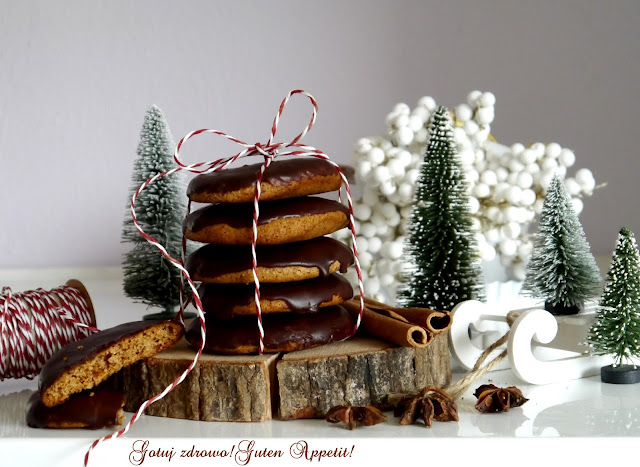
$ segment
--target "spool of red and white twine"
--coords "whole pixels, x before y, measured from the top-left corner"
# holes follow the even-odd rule
[[[60,348],[87,336],[96,331],[94,314],[90,298],[84,287],[79,281],[70,280],[65,285],[46,291],[41,288],[28,291],[15,293],[8,287],[4,287],[0,296],[0,381],[10,378],[26,378],[31,379],[38,375],[45,362]]]
[[[201,129],[190,132],[180,140],[175,150],[174,159],[179,167],[159,174],[149,179],[138,188],[131,199],[131,214],[135,225],[140,234],[150,243],[155,246],[172,265],[181,271],[182,281],[188,284],[200,323],[201,343],[191,364],[175,381],[159,394],[144,402],[126,425],[119,431],[94,441],[85,455],[84,465],[87,466],[91,451],[101,442],[124,435],[131,427],[149,405],[162,398],[183,381],[196,365],[203,351],[206,340],[206,332],[204,314],[202,303],[194,283],[184,266],[184,258],[187,240],[183,238],[182,259],[172,258],[163,246],[154,238],[144,232],[137,220],[135,205],[136,200],[142,191],[155,181],[163,177],[182,171],[186,171],[196,174],[205,174],[224,169],[240,158],[254,156],[264,156],[264,161],[255,184],[254,209],[252,228],[252,265],[255,288],[255,297],[260,354],[264,349],[264,333],[260,300],[260,285],[257,273],[257,258],[256,254],[257,230],[259,215],[259,202],[263,174],[272,161],[279,157],[311,156],[323,159],[334,165],[343,180],[350,214],[350,226],[360,297],[360,310],[353,330],[354,334],[361,323],[364,306],[363,297],[364,295],[361,270],[358,258],[352,201],[349,183],[341,168],[324,153],[316,148],[298,143],[315,124],[318,107],[316,100],[308,93],[302,90],[291,90],[282,101],[273,121],[268,141],[264,145],[260,143],[248,144],[219,130]],[[244,147],[243,150],[231,157],[208,162],[201,162],[188,165],[184,164],[180,158],[180,151],[184,143],[191,138],[202,133],[209,133],[221,136]],[[312,116],[308,124],[298,136],[288,143],[275,143],[274,140],[280,118],[289,99],[295,94],[301,94],[307,97],[313,106]],[[182,321],[185,300],[183,291],[179,316]]]

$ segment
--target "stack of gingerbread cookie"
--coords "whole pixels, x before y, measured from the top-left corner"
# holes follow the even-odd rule
[[[342,180],[335,167],[330,162],[316,158],[293,158],[274,162],[265,170],[262,180],[256,243],[257,274],[260,285],[260,302],[264,332],[264,351],[271,352],[298,350],[345,339],[353,333],[356,318],[339,304],[352,297],[353,289],[342,275],[353,262],[353,253],[347,245],[326,236],[349,225],[349,211],[342,203],[314,195],[339,190]],[[238,354],[259,352],[259,332],[257,324],[252,250],[255,184],[262,164],[258,163],[196,176],[188,186],[189,201],[208,204],[186,216],[183,227],[187,239],[206,244],[189,256],[185,264],[193,280],[202,282],[199,289],[207,327],[206,350],[217,353]],[[187,331],[186,337],[190,344],[197,347],[201,342],[199,322],[195,321]]]

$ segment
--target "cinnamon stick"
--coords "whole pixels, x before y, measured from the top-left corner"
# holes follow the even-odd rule
[[[372,299],[364,297],[365,306],[373,310],[378,311],[392,312],[405,318],[408,322],[422,327],[426,329],[431,333],[435,334],[443,332],[449,329],[452,324],[452,315],[450,311],[444,310],[440,311],[426,308],[408,308],[394,307]]]
[[[406,308],[397,311],[397,313],[404,317],[410,322],[424,327],[429,331],[436,334],[446,331],[451,327],[452,321],[452,316],[451,312],[445,310],[441,311],[422,308]]]
[[[430,342],[432,338],[425,329],[419,326],[409,323],[402,319],[397,319],[374,311],[365,306],[361,324],[361,328],[367,333],[375,337],[406,347],[425,347]],[[360,303],[359,299],[352,299],[341,304],[350,311],[357,313],[360,308]]]
[[[381,314],[390,318],[392,318],[398,320],[402,322],[409,323],[409,321],[405,317],[390,309],[373,309],[375,308],[367,307],[371,310]]]

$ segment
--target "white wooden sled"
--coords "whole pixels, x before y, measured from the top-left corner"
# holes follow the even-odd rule
[[[586,377],[599,374],[601,367],[613,363],[610,356],[592,356],[588,354],[589,347],[584,343],[591,325],[595,319],[595,303],[590,303],[580,314],[565,316],[555,316],[541,308],[529,308],[517,310],[520,314],[513,324],[506,344],[493,352],[485,362],[488,362],[508,347],[508,360],[504,360],[493,369],[511,368],[519,379],[532,384],[545,384]],[[483,350],[496,341],[509,330],[506,314],[494,313],[484,303],[477,301],[466,301],[457,305],[453,310],[453,320],[450,332],[450,347],[453,357],[467,370],[472,369]]]

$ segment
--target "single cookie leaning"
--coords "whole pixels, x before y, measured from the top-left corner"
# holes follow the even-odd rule
[[[265,201],[303,196],[328,192],[338,190],[342,182],[341,177],[334,165],[328,161],[318,158],[305,158],[298,157],[272,162],[263,174],[260,200]],[[221,170],[207,174],[199,175],[192,179],[187,190],[187,195],[191,201],[204,203],[244,203],[253,202],[255,193],[255,185],[263,163],[258,163],[235,168]]]
[[[122,368],[142,359],[152,356],[175,345],[183,335],[182,324],[168,321],[139,321],[124,324],[98,332],[65,346],[56,352],[45,364],[39,376],[39,386],[42,402],[48,407],[53,407],[66,401],[73,394],[95,387]]]
[[[281,313],[264,316],[262,320],[264,331],[264,352],[284,352],[300,350],[346,339],[353,334],[357,317],[339,305],[320,309],[317,313],[305,314]],[[231,320],[217,320],[206,314],[205,318],[206,326],[206,335],[205,350],[210,352],[226,354],[244,354],[257,353],[259,349],[259,333],[255,317],[245,316],[236,317]],[[190,345],[198,348],[201,342],[200,322],[195,319],[188,328],[185,336]]]
[[[353,290],[351,284],[339,274],[332,274],[327,277],[322,277],[301,281],[282,283],[266,283],[260,285],[260,304],[262,314],[290,312],[303,313],[313,313],[324,307],[340,304],[353,297]],[[202,302],[204,311],[209,316],[220,319],[230,319],[234,316],[251,315],[257,315],[255,304],[255,288],[253,284],[204,284],[198,289]]]
[[[301,197],[274,201],[260,202],[257,232],[257,244],[264,245],[282,244],[306,240],[332,233],[349,225],[349,210],[339,202],[319,197]],[[253,234],[252,226],[254,210],[253,202],[241,204],[214,204],[190,213],[185,219],[183,225],[186,238],[198,242],[231,245],[251,245]]]
[[[267,283],[289,282],[327,276],[338,271],[345,273],[354,262],[353,252],[347,245],[329,237],[319,237],[306,241],[280,245],[263,245],[256,248],[258,281]],[[210,244],[200,248],[190,255],[186,262],[186,267],[193,280],[209,283],[219,283],[248,284],[254,282],[252,263],[251,245],[233,246]]]

